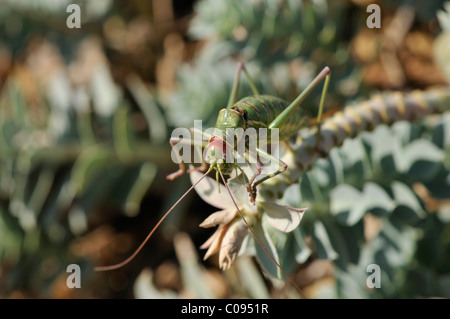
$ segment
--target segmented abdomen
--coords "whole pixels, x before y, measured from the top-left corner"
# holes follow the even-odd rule
[[[425,91],[415,91],[408,93],[402,93],[398,92],[376,95],[369,100],[346,108],[342,111],[337,113],[331,118],[325,121],[322,125],[323,129],[329,128],[339,133],[336,137],[341,136],[345,138],[344,136],[355,137],[361,130],[371,130],[379,124],[389,124],[402,120],[413,121],[424,117],[429,114],[450,111],[450,88],[444,88]]]
[[[247,127],[262,128],[267,128],[271,122],[275,120],[278,115],[288,106],[287,102],[279,98],[267,95],[259,95],[255,96],[245,97],[231,107],[238,110],[242,109],[246,111],[244,118],[245,118]],[[294,134],[308,123],[308,118],[302,111],[300,106],[295,110],[293,111],[291,117],[290,115],[284,124],[279,128],[279,140],[285,140]]]

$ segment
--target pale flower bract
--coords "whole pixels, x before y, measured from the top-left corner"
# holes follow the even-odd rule
[[[200,227],[207,228],[218,226],[216,231],[212,235],[200,248],[208,250],[204,257],[205,260],[216,253],[219,253],[219,265],[224,270],[228,269],[235,260],[241,248],[243,241],[250,232],[246,224],[241,217],[238,210],[226,189],[224,185],[219,185],[213,178],[207,177],[194,188],[198,194],[204,201],[213,206],[222,209],[207,217],[200,225]],[[228,179],[227,184],[235,200],[236,204],[247,222],[249,226],[257,230],[255,233],[258,237],[264,236],[263,241],[270,245],[265,248],[270,250],[274,258],[278,260],[278,255],[275,250],[271,240],[265,231],[257,231],[264,229],[262,221],[263,214],[265,213],[268,224],[278,230],[284,232],[290,232],[298,226],[306,209],[306,208],[299,209],[282,205],[272,202],[263,201],[258,197],[255,204],[251,204],[246,184],[246,176],[242,174]],[[203,175],[196,171],[191,171],[190,177],[193,184]]]

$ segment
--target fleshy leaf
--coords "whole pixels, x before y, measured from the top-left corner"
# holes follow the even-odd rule
[[[379,216],[385,216],[391,214],[395,207],[395,204],[391,198],[385,190],[378,183],[369,182],[364,185],[363,194],[364,192],[364,202],[367,208],[365,212],[369,211],[373,214]]]
[[[223,186],[224,189],[219,193],[217,182],[213,179],[207,176],[195,188],[197,193],[204,201],[213,206],[222,209],[227,209],[235,206],[234,205],[231,199]],[[202,174],[196,171],[192,171],[190,174],[190,178],[192,183],[197,182],[201,178]]]
[[[257,259],[260,264],[265,271],[274,278],[281,278],[282,274],[280,270],[273,260],[268,256],[267,252],[263,249],[259,243],[255,241],[254,245],[255,245]],[[277,261],[278,263],[280,262],[279,257],[274,244],[261,223],[257,223],[254,227],[254,231],[256,235],[261,242],[264,246]]]
[[[410,187],[400,182],[394,181],[391,185],[392,190],[394,198],[397,204],[394,212],[395,215],[400,217],[405,220],[410,221],[416,221],[422,218],[426,218],[426,213],[421,204],[419,200],[413,191]]]
[[[219,251],[222,240],[225,234],[229,227],[224,225],[220,225],[216,231],[200,248],[203,249],[209,248],[205,254],[203,259],[205,260],[209,258],[211,256]]]
[[[236,215],[236,209],[230,208],[231,209],[227,209],[216,212],[208,216],[199,226],[205,228],[213,227],[218,225],[219,224],[223,224],[225,225],[231,222]]]
[[[232,223],[224,235],[220,246],[219,259],[219,264],[221,269],[225,270],[229,269],[232,264],[235,260],[239,252],[243,242],[248,233],[248,229],[246,224],[241,220]]]
[[[299,224],[302,218],[306,208],[299,209],[283,205],[279,205],[273,202],[261,202],[260,205],[267,215],[267,219],[271,226],[283,232],[290,232],[294,230]]]
[[[444,9],[446,10],[441,10],[437,12],[437,17],[440,25],[442,29],[446,32],[450,33],[450,2],[445,2],[444,5]]]
[[[214,241],[217,237],[219,234],[219,232],[217,230],[219,230],[220,227],[203,243],[200,247],[200,249],[206,249],[210,247],[214,242]]]
[[[330,197],[331,199],[331,210],[338,221],[343,224],[349,226],[354,225],[362,219],[366,212],[370,211],[378,216],[383,215],[387,215],[391,213],[395,207],[395,205],[393,201],[382,187],[372,181],[365,184],[362,192],[350,185],[346,184],[341,184],[332,190]]]
[[[401,159],[400,143],[399,143],[398,139],[393,137],[391,132],[388,127],[384,126],[380,126],[373,132],[372,149],[372,163],[374,163],[374,167],[378,170],[383,173],[384,176],[391,176],[395,175],[399,168],[399,162]]]
[[[317,220],[314,224],[313,240],[317,255],[319,259],[323,259],[334,260],[338,258],[338,254],[333,247],[327,231],[323,223]]]
[[[357,189],[350,185],[344,184],[340,184],[332,190],[330,195],[330,199],[331,211],[338,221],[346,225],[353,225],[359,221],[364,215],[366,211],[366,207],[365,203],[363,199],[363,195]]]
[[[254,210],[255,206],[250,202],[250,198],[246,183],[247,181],[246,177],[241,174],[236,177],[230,178],[227,182],[229,187],[236,201],[240,208],[246,210],[244,211],[250,212]]]
[[[301,233],[300,228],[298,229],[291,234],[293,234],[295,239],[296,245],[295,259],[297,263],[301,264],[307,261],[307,260],[311,255],[312,251],[311,250],[308,246],[305,240],[304,235]]]
[[[415,179],[422,181],[429,181],[433,179],[439,171],[442,162],[444,158],[444,152],[431,142],[425,139],[418,139],[407,145],[402,153],[404,170],[407,174]]]

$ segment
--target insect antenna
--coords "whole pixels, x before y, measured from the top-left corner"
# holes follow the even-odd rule
[[[209,174],[213,167],[209,167],[211,168],[194,184],[182,195],[172,207],[168,210],[154,227],[149,233],[132,255],[120,263],[108,266],[102,266],[94,267],[94,270],[99,272],[102,271],[107,271],[117,269],[122,267],[127,264],[136,257],[136,256],[142,249],[156,230],[169,214],[179,203],[189,192]]]
[[[239,208],[229,187],[226,182],[224,177],[219,168],[218,171],[225,186],[235,206],[238,211],[240,216],[252,234],[256,241],[260,244],[263,249],[272,260],[283,273],[289,280],[291,283],[298,291],[303,298],[305,297],[303,292],[294,281],[281,266],[263,244],[258,237],[246,220],[242,212]]]

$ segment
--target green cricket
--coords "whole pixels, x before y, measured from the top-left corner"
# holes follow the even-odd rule
[[[226,162],[226,154],[225,149],[229,146],[223,138],[226,134],[226,130],[241,128],[245,130],[252,128],[257,129],[264,128],[268,130],[267,136],[271,135],[271,129],[279,129],[279,142],[285,141],[309,124],[310,120],[298,106],[321,80],[325,79],[323,91],[321,96],[317,121],[319,129],[324,102],[330,78],[330,69],[326,66],[295,100],[290,104],[279,98],[267,95],[261,95],[256,87],[252,78],[243,64],[239,63],[231,94],[226,108],[220,110],[216,123],[216,128],[223,132],[221,136],[207,134],[194,128],[190,128],[192,132],[200,134],[205,140],[199,145],[198,141],[173,137],[169,140],[173,148],[178,143],[182,143],[206,148],[206,159],[201,166],[187,170],[188,174],[191,170],[206,171],[209,165],[208,174],[212,169],[216,170],[216,178],[219,182],[219,174],[229,175],[238,164]],[[256,178],[261,174],[261,167],[257,164],[257,173],[249,179],[248,190],[253,203],[256,196],[256,187],[265,181],[285,171],[288,165],[257,146],[256,151],[257,155],[269,161],[277,164],[278,169],[257,180]],[[254,95],[237,101],[240,73],[244,71]],[[172,180],[187,172],[184,164],[180,159],[179,164],[179,170],[167,176],[168,179]],[[247,160],[248,156],[243,154]]]
[[[231,191],[227,185],[224,175],[230,175],[234,169],[239,168],[238,164],[226,161],[226,154],[225,150],[228,145],[223,138],[226,134],[226,130],[240,128],[245,130],[249,128],[259,129],[266,128],[269,132],[274,129],[278,129],[279,141],[285,141],[302,129],[308,126],[310,120],[299,106],[306,97],[321,81],[325,80],[321,96],[317,118],[318,134],[320,134],[320,124],[331,72],[329,67],[325,67],[305,89],[290,103],[276,97],[260,94],[253,80],[243,63],[239,63],[227,107],[219,111],[216,127],[224,135],[209,135],[192,127],[191,131],[201,134],[203,140],[199,141],[192,139],[182,139],[178,137],[173,137],[169,140],[172,148],[179,143],[192,146],[205,148],[206,155],[202,160],[202,165],[186,170],[184,162],[179,160],[179,170],[167,176],[167,179],[172,180],[187,172],[198,171],[205,172],[177,201],[163,216],[132,255],[120,263],[109,266],[95,267],[96,272],[117,269],[129,263],[139,252],[162,222],[187,194],[211,172],[215,169],[217,183],[221,179],[236,207],[240,215],[252,234],[269,256],[283,272],[290,281],[298,288],[293,281],[263,245],[245,219],[234,199]],[[256,162],[257,171],[249,180],[247,186],[251,202],[255,202],[257,186],[267,180],[287,170],[287,164],[256,146],[257,155],[277,165],[277,170],[261,176],[261,166]],[[254,95],[237,100],[240,79],[242,70],[246,76]]]

